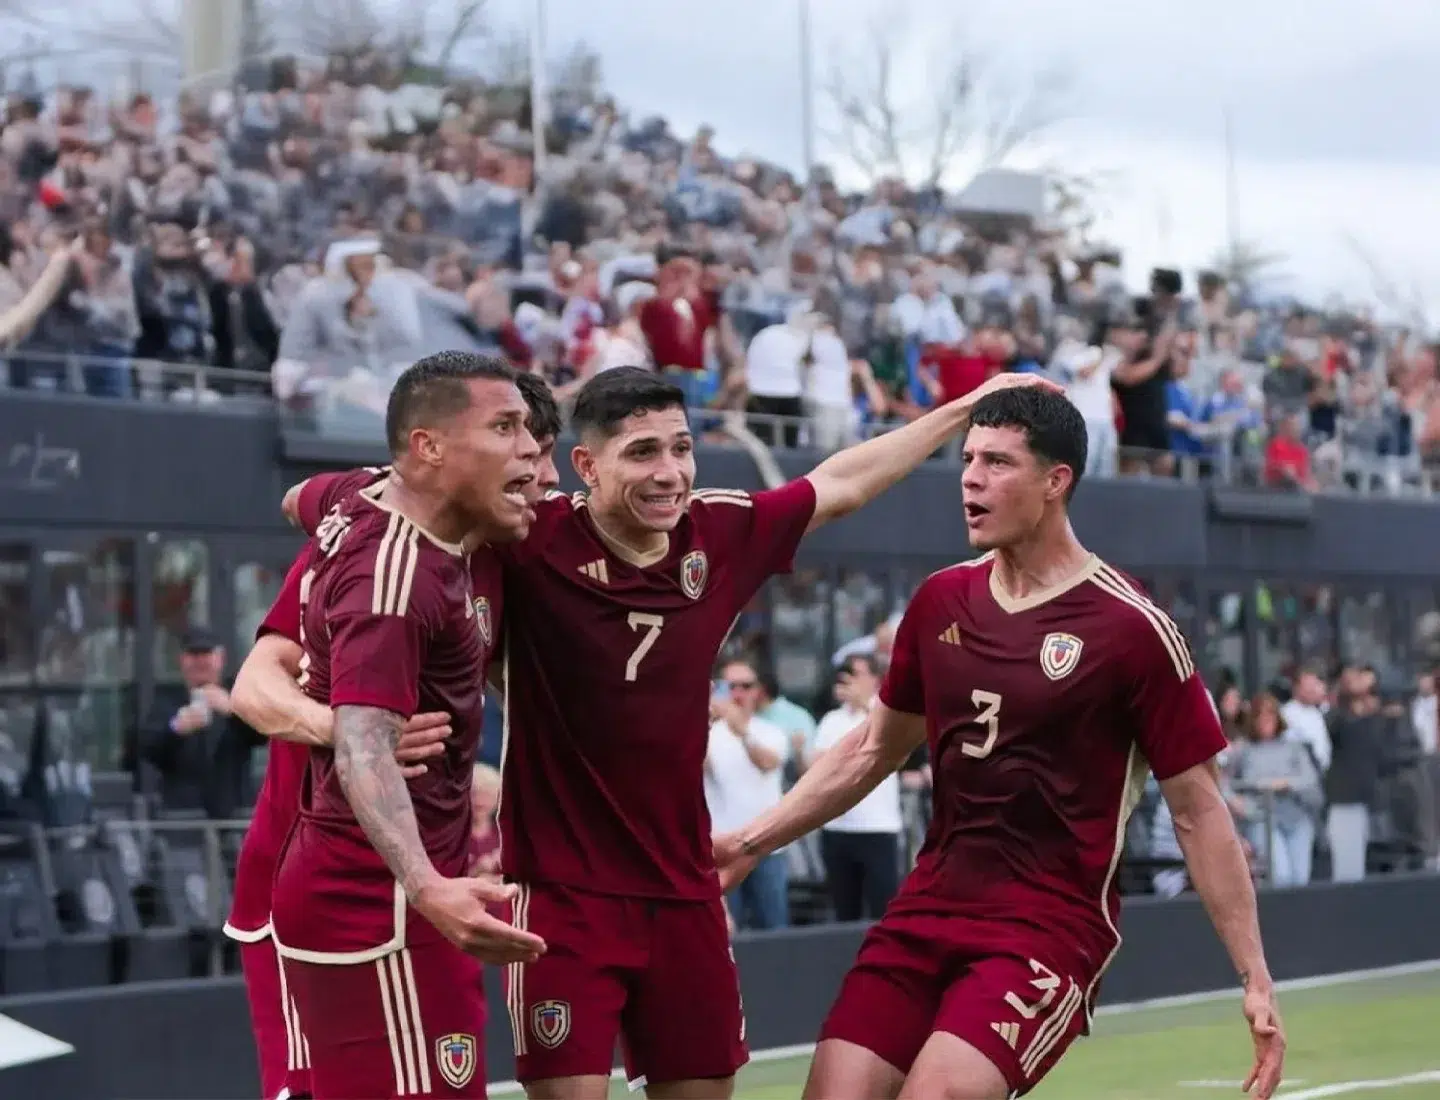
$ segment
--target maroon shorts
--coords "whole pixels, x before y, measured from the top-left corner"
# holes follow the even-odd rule
[[[631,1082],[659,1083],[729,1077],[747,1061],[739,983],[721,901],[674,902],[601,895],[552,884],[522,885],[513,905],[512,923],[545,939],[548,952],[532,964],[513,964],[506,969],[507,997],[517,1061],[517,1078],[522,1082],[610,1073],[617,1037],[621,1040],[626,1072]]]
[[[871,928],[822,1028],[821,1040],[840,1039],[866,1048],[907,1074],[928,1037],[936,1030],[955,1035],[979,1050],[1000,1070],[1016,1096],[1034,1088],[1088,1024],[1087,995],[1096,971],[1059,937],[1036,932],[1016,939],[1016,951],[996,951],[994,933],[971,937],[972,922],[929,914],[897,914],[892,911]]]
[[[311,1092],[315,1100],[395,1100],[414,1097],[484,1098],[486,1094],[484,1055],[485,1006],[479,961],[441,940],[389,953],[369,962],[338,965],[303,962],[287,957],[284,962],[290,988],[307,1023]]]
[[[308,1045],[300,1027],[297,1007],[290,992],[271,937],[267,934],[258,940],[240,943],[240,956],[256,1045],[264,1100],[275,1100],[289,1090],[288,1096],[294,1098],[310,1096]]]

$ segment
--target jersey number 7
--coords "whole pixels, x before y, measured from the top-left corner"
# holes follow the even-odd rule
[[[664,620],[662,616],[648,613],[630,612],[627,621],[632,632],[645,627],[645,631],[626,663],[625,680],[630,683],[636,681],[640,664],[655,644],[663,628]]]

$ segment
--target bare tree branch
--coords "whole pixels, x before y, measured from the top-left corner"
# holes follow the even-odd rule
[[[485,0],[462,0],[457,6],[452,25],[443,39],[436,56],[436,66],[442,70],[447,69],[455,52],[464,42],[485,35],[487,27],[484,18]]]
[[[1373,252],[1351,233],[1342,235],[1346,245],[1366,270],[1370,278],[1372,294],[1382,307],[1391,311],[1412,328],[1424,332],[1430,331],[1429,312],[1426,306],[1424,293],[1417,282],[1408,294],[1402,291],[1397,281]]]
[[[923,83],[934,90],[920,104],[903,101],[899,75],[914,70],[913,41],[904,34],[905,20],[892,16],[871,26],[862,59],[838,57],[820,91],[830,117],[820,132],[872,180],[889,173],[925,187],[935,187],[965,159],[982,169],[997,167],[1060,120],[1066,80],[1056,68],[1041,72],[1026,89],[1009,88],[997,75],[1002,66],[962,35],[943,36],[943,51],[927,69],[938,76]]]

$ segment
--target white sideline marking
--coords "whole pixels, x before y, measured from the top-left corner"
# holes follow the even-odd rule
[[[1343,1082],[1306,1089],[1299,1092],[1287,1093],[1287,1100],[1316,1100],[1351,1093],[1393,1088],[1414,1084],[1440,1082],[1440,1071],[1429,1071],[1398,1077],[1379,1079]]]
[[[0,1015],[0,1069],[6,1069],[73,1053],[75,1048],[67,1043],[30,1027],[8,1016]]]
[[[1296,991],[1440,971],[1440,958],[1388,967],[1352,971],[1276,982],[1277,992]],[[1170,1007],[1182,1007],[1241,997],[1238,987],[1127,1003],[1099,1006],[1096,1016],[1116,1015]],[[750,1062],[757,1063],[780,1061],[813,1053],[816,1044],[808,1043],[751,1051]],[[1353,1091],[1359,1087],[1388,1088],[1403,1084],[1440,1080],[1440,1070],[1414,1078],[1398,1078],[1377,1084],[1360,1082],[1325,1086],[1321,1088]],[[516,1080],[491,1083],[489,1091],[495,1094],[515,1093],[523,1090]],[[1341,1093],[1310,1091],[1286,1094],[1286,1100],[1316,1100]],[[624,1071],[617,1069],[611,1073],[611,1080],[625,1080]]]
[[[1243,1082],[1239,1080],[1233,1079],[1231,1080],[1192,1080],[1178,1082],[1176,1087],[1206,1089],[1218,1089],[1239,1090]],[[1298,1078],[1283,1080],[1280,1089],[1294,1088],[1307,1083],[1307,1079]]]

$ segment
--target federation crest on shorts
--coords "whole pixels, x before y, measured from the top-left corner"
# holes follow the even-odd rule
[[[472,1079],[478,1064],[476,1039],[473,1035],[462,1033],[451,1033],[437,1039],[435,1049],[437,1067],[442,1078],[452,1089],[463,1089]]]
[[[1050,680],[1059,680],[1070,674],[1078,663],[1083,647],[1082,639],[1067,633],[1050,633],[1045,638],[1040,649],[1040,661],[1043,672]]]
[[[681,588],[685,595],[693,600],[698,599],[703,592],[708,578],[708,559],[704,552],[696,550],[689,553],[682,559],[680,571]]]
[[[473,604],[477,627],[482,641],[487,648],[491,645],[492,637],[492,622],[488,597],[481,596],[474,599]]]
[[[556,1048],[568,1037],[571,1027],[571,1012],[568,1002],[556,1000],[546,1000],[535,1003],[531,1009],[531,1029],[537,1041],[550,1050]]]

